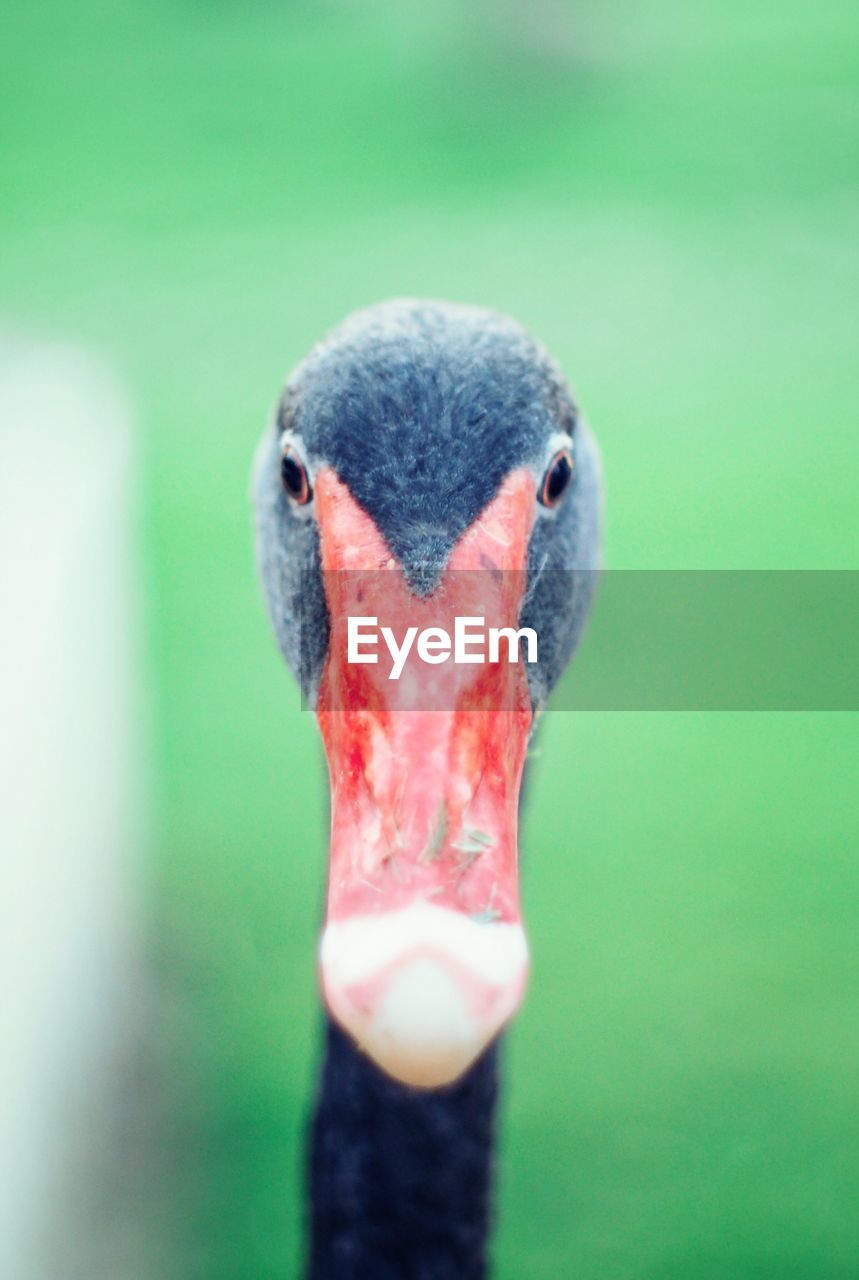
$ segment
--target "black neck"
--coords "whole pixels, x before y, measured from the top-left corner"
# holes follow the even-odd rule
[[[491,1047],[458,1083],[444,1090],[425,1092],[409,1089],[390,1080],[329,1020],[327,1027],[324,1068],[311,1137],[311,1192],[308,1276],[313,1280],[482,1280],[486,1272],[485,1250],[489,1221],[495,1107],[497,1094],[497,1046]]]

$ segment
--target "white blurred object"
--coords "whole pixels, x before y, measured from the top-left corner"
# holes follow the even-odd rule
[[[0,936],[0,1275],[5,1280],[62,1280],[85,1273],[95,1218],[103,1215],[94,1171],[103,1163],[117,1114],[117,1072],[133,1000],[133,925],[136,767],[132,723],[131,564],[129,524],[129,424],[125,403],[104,368],[78,350],[0,341]]]

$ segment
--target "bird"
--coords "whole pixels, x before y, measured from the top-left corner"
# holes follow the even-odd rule
[[[352,313],[310,350],[288,378],[256,452],[253,486],[258,566],[275,638],[319,724],[330,774],[331,824],[326,906],[319,948],[319,975],[325,1009],[323,1057],[309,1135],[306,1273],[310,1280],[483,1280],[489,1265],[500,1044],[527,985],[528,950],[519,903],[517,822],[525,757],[540,714],[580,640],[600,565],[602,482],[598,445],[557,363],[525,328],[496,310],[461,303],[405,298],[381,302]],[[460,664],[443,639],[463,619],[506,626],[509,650],[481,663],[477,633]],[[414,643],[396,681],[376,640],[385,622],[399,645],[410,630]],[[350,648],[350,619],[362,618],[364,649]],[[525,632],[534,632],[537,654],[523,657]]]

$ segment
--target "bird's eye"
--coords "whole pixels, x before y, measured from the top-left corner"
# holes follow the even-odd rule
[[[569,449],[565,448],[558,451],[554,456],[548,466],[543,479],[540,491],[540,500],[543,505],[550,508],[557,506],[568,487],[573,475],[574,465],[572,455]]]
[[[281,462],[281,479],[285,493],[298,505],[304,505],[308,503],[313,495],[306,467],[301,460],[293,446],[288,446],[282,455]]]

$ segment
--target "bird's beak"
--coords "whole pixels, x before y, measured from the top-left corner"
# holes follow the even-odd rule
[[[517,628],[524,590],[527,546],[535,514],[534,480],[524,468],[509,475],[495,499],[455,546],[437,589],[428,597],[415,596],[375,524],[330,468],[316,473],[315,497],[331,637],[316,708],[330,770],[332,814],[327,914],[320,949],[321,983],[330,1012],[387,1074],[409,1085],[430,1088],[453,1082],[475,1060],[519,1006],[526,981],[528,954],[519,908],[517,833],[518,796],[532,717],[526,670],[520,656],[511,661],[503,644],[496,661],[427,663],[413,645],[396,680],[385,644],[363,646],[378,662],[357,662],[349,644],[349,617],[373,617],[401,642],[408,628],[440,627],[453,636],[456,617],[483,617],[486,626]]]

